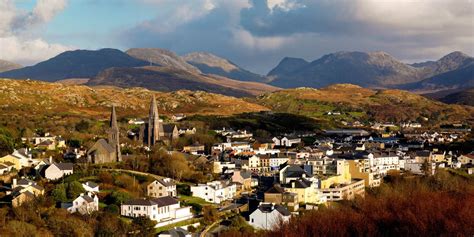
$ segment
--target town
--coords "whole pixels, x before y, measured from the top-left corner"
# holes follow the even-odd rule
[[[34,210],[49,209],[48,215],[62,217],[61,221],[52,217],[48,221],[56,222],[53,234],[61,233],[66,237],[94,232],[76,222],[66,223],[74,217],[79,219],[93,216],[104,222],[95,233],[118,235],[136,234],[144,236],[216,236],[235,226],[254,232],[274,229],[279,225],[307,212],[333,206],[340,202],[364,198],[367,191],[382,186],[387,177],[403,175],[409,177],[436,175],[438,171],[447,170],[470,175],[474,175],[474,153],[471,147],[456,147],[451,144],[462,143],[471,133],[470,127],[461,123],[445,125],[438,128],[424,127],[423,123],[408,121],[398,124],[381,121],[373,123],[342,123],[339,129],[273,134],[241,128],[229,127],[215,128],[193,125],[185,114],[175,114],[171,116],[160,116],[155,96],[149,100],[149,118],[119,118],[120,107],[111,106],[109,120],[104,123],[104,134],[93,134],[94,138],[85,146],[73,139],[68,140],[59,134],[52,134],[39,127],[32,136],[22,137],[20,142],[13,150],[0,158],[0,200],[3,222],[7,221],[6,214],[13,211],[23,222],[34,223],[39,221]],[[11,231],[18,229],[37,231],[35,225],[11,221]],[[81,130],[88,124],[81,121],[75,128]],[[337,116],[339,111],[328,111],[326,115]]]

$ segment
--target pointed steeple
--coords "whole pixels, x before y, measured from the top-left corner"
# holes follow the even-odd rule
[[[112,108],[110,120],[110,128],[114,128],[117,127],[117,121],[115,107],[113,104]]]
[[[164,134],[163,130],[163,126],[159,120],[159,116],[158,109],[155,96],[153,95],[151,100],[149,113],[148,130],[148,134],[147,141],[149,146],[151,146],[155,144]]]
[[[120,131],[117,122],[117,118],[115,108],[115,106],[112,106],[112,109],[110,119],[110,127],[108,131],[108,143],[114,148],[116,156],[114,157],[116,162],[117,161],[121,161],[122,160],[121,155],[119,138],[120,134]]]

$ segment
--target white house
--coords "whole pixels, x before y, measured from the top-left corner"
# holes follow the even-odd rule
[[[163,178],[154,181],[150,183],[147,187],[147,195],[150,197],[156,197],[156,198],[165,196],[169,196],[173,197],[177,196],[177,192],[176,185],[175,181],[170,178]]]
[[[99,191],[99,185],[93,182],[89,181],[85,182],[87,183],[82,183],[82,185],[85,191],[87,192],[91,192],[98,193]]]
[[[1,175],[5,174],[9,172],[14,168],[14,164],[10,162],[6,162],[4,163],[0,163],[0,175]]]
[[[236,195],[237,188],[236,184],[232,184],[226,181],[213,181],[205,184],[199,184],[196,186],[191,186],[192,196],[199,197],[203,199],[208,202],[216,203],[218,204],[226,200],[231,199]]]
[[[71,163],[52,163],[52,164],[48,166],[45,170],[45,178],[49,180],[55,180],[71,174],[73,174],[73,164]]]
[[[172,197],[168,196],[157,198],[150,198],[148,199],[144,198],[134,199],[127,201],[121,205],[121,215],[134,218],[135,217],[144,216],[150,219],[158,222],[157,227],[162,226],[181,221],[189,219],[193,217],[190,206],[186,207],[180,207],[180,202],[176,199]]]
[[[290,138],[285,136],[286,137],[275,137],[271,140],[275,143],[276,146],[280,146],[289,147],[293,146],[293,145],[301,143],[301,138]]]
[[[68,212],[73,213],[78,212],[83,215],[87,214],[91,214],[92,212],[100,210],[99,209],[99,201],[98,196],[90,192],[86,194],[82,194],[72,201],[72,206],[71,206],[67,208]]]
[[[265,203],[260,205],[255,211],[250,214],[249,220],[249,224],[255,228],[260,229],[271,230],[277,226],[281,221],[286,222],[290,220],[291,214],[284,206],[276,204],[269,204]]]

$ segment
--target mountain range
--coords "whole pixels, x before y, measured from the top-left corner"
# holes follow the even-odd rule
[[[474,84],[474,76],[473,72],[474,62],[474,58],[460,52],[454,52],[447,55],[438,60],[412,64],[406,64],[396,59],[390,55],[384,52],[336,52],[338,53],[329,54],[311,62],[298,58],[285,58],[273,69],[267,75],[271,80],[270,84],[280,87],[286,88],[299,87],[313,87],[317,88],[339,83],[348,83],[358,85],[365,87],[384,88],[399,88],[413,90],[436,90],[463,87],[467,84]]]
[[[313,61],[297,58],[286,57],[265,76],[250,72],[227,59],[205,52],[195,52],[181,56],[168,50],[156,48],[133,48],[123,52],[116,49],[84,50],[68,51],[35,65],[21,68],[17,65],[2,68],[0,63],[0,70],[7,70],[0,73],[0,77],[49,81],[53,82],[63,80],[71,83],[88,81],[88,85],[106,85],[124,87],[143,87],[156,90],[171,91],[182,89],[199,90],[235,96],[251,96],[284,88],[308,87],[319,88],[333,84],[346,83],[372,88],[391,88],[408,90],[423,93],[466,88],[474,86],[474,58],[460,52],[453,52],[437,60],[409,64],[402,62],[385,52],[338,52],[325,55]]]

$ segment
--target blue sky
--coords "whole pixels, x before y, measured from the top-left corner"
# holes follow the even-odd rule
[[[474,55],[474,5],[473,0],[324,0],[0,0],[0,59],[30,65],[54,56],[66,50],[80,49],[118,48],[124,50],[133,47],[156,47],[169,49],[181,54],[197,51],[207,51],[226,58],[250,70],[265,74],[285,56],[298,57],[314,60],[325,54],[340,51],[385,51],[406,62],[413,62],[439,58],[448,53],[457,50]]]

